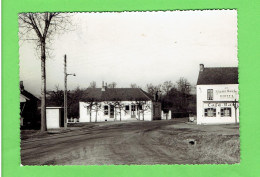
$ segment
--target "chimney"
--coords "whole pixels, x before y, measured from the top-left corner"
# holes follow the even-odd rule
[[[24,88],[23,81],[20,81],[20,90],[23,91],[24,91]]]
[[[102,87],[101,91],[105,91],[104,81],[102,81]]]
[[[204,64],[200,64],[200,72],[203,72],[204,70]]]

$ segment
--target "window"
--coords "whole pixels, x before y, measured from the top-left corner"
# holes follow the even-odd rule
[[[206,117],[216,117],[216,108],[206,108],[204,111],[205,118]]]
[[[136,110],[136,106],[135,105],[131,105],[131,110],[134,111]]]
[[[231,108],[221,108],[221,117],[231,117]]]
[[[213,89],[208,89],[207,92],[207,100],[213,100]]]
[[[138,105],[138,110],[144,110],[142,108],[143,106],[142,105]]]
[[[130,108],[130,106],[129,105],[125,105],[125,115],[129,114]]]
[[[104,115],[108,115],[108,106],[106,104],[104,107]]]

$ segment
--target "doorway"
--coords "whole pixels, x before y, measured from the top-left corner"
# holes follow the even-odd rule
[[[131,118],[136,118],[136,105],[131,105]]]
[[[112,105],[110,105],[110,118],[114,118],[114,106]]]

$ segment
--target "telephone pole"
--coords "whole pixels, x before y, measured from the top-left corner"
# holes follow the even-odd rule
[[[65,53],[64,58],[64,127],[66,130],[67,126],[67,76],[71,75],[76,76],[75,72],[74,74],[67,74],[67,62],[66,60],[67,58]]]

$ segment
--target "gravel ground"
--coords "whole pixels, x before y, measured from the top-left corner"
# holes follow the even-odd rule
[[[22,165],[114,165],[151,164],[220,164],[227,163],[231,164],[240,162],[239,125],[197,125],[186,123],[187,119],[176,119],[174,120],[166,120],[147,122],[126,122],[102,123],[89,123],[77,128],[75,127],[67,132],[59,134],[54,134],[50,136],[30,136],[26,139],[22,139],[21,144],[21,161]]]

